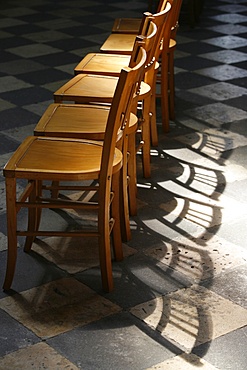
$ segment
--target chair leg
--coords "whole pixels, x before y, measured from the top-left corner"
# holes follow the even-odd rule
[[[125,224],[124,216],[126,216],[121,213],[122,206],[120,205],[123,200],[122,200],[119,187],[120,181],[120,171],[112,176],[112,190],[114,194],[114,195],[111,206],[111,215],[115,222],[113,228],[112,232],[113,246],[114,257],[116,261],[120,261],[123,259],[122,242],[123,234],[125,235],[126,234],[126,230],[123,231]]]
[[[150,140],[151,136],[150,129],[150,115],[151,97],[147,98],[143,101],[143,113],[142,134],[142,139],[144,143],[142,147],[142,156],[143,170],[143,174],[144,178],[148,178],[151,177],[151,168],[150,161],[151,163],[150,148]]]
[[[123,164],[120,173],[119,189],[120,193],[120,212],[122,221],[121,224],[122,234],[122,238],[125,242],[131,239],[131,234],[129,218],[129,207],[128,186],[128,137],[126,137],[123,144],[125,146],[122,148],[123,154]]]
[[[153,91],[151,99],[150,116],[151,114],[150,121],[150,129],[151,141],[151,145],[157,147],[158,145],[158,136],[157,127],[156,108],[156,95],[155,91],[156,87],[156,78],[152,89],[152,91]]]
[[[100,207],[98,221],[99,236],[98,240],[99,244],[99,254],[101,273],[102,285],[104,292],[111,292],[113,289],[112,263],[111,258],[111,253],[110,230],[110,208],[108,204],[109,200],[107,195],[108,189],[103,189],[99,196],[101,200],[100,203]]]
[[[130,134],[129,133],[128,140],[128,165],[127,169],[128,173],[128,188],[129,208],[129,212],[131,216],[133,216],[137,215],[137,184],[136,163],[136,136],[135,132]]]
[[[105,234],[100,236],[99,239],[99,250],[100,264],[101,272],[102,286],[104,291],[106,292],[110,292],[113,290],[113,286],[112,265],[111,259],[110,240],[110,236],[105,233]]]
[[[165,133],[169,131],[169,108],[168,81],[168,58],[167,54],[164,52],[162,53],[161,72],[161,102],[162,118],[162,122],[163,130]]]
[[[34,232],[37,231],[40,223],[41,215],[41,208],[29,208],[28,211],[28,231]],[[40,181],[35,181],[32,192],[29,197],[29,202],[35,203],[37,199],[38,198],[36,197],[41,195],[41,187],[42,185]],[[24,246],[24,251],[28,253],[31,249],[32,244],[35,239],[35,235],[31,235],[26,237],[25,245]]]
[[[174,72],[174,50],[173,50],[168,53],[169,66],[169,82],[168,80],[169,86],[168,88],[169,92],[169,115],[170,119],[174,121],[175,119],[175,91]]]
[[[16,198],[16,178],[6,178],[6,196],[7,218],[7,226],[8,246],[7,265],[5,278],[3,286],[3,290],[9,290],[11,286],[13,279],[15,270],[17,255],[17,221]]]

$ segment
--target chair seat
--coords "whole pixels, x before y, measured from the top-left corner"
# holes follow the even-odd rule
[[[89,103],[96,100],[94,100],[97,95],[97,102],[111,103],[113,95],[117,85],[118,79],[117,77],[107,76],[101,76],[85,74],[79,74],[71,79],[54,93],[54,98],[55,102],[61,102],[66,100],[70,101],[74,101],[80,103]]]
[[[75,74],[82,73],[104,74],[111,76],[118,76],[122,68],[129,65],[130,57],[129,55],[108,54],[94,53],[89,53],[81,60],[74,70]]]
[[[104,103],[111,103],[118,81],[118,77],[110,76],[82,74],[78,74],[57,90],[54,94],[54,102],[59,103],[65,101],[73,101],[79,103],[89,103],[93,102]],[[141,89],[139,97],[140,100],[144,98],[150,91],[151,89],[150,85],[144,82],[141,82]]]
[[[71,181],[76,181],[92,179],[98,179],[101,163],[103,144],[101,142],[82,140],[31,136],[26,138],[19,147],[5,167],[4,172],[5,177],[11,177],[13,175],[18,178],[34,179],[66,181],[68,179]],[[120,150],[115,149],[113,168],[113,172],[119,171],[122,165],[122,154]]]
[[[124,54],[131,55],[134,45],[136,37],[136,35],[134,34],[110,34],[106,40],[102,45],[100,48],[100,51],[105,53],[109,53]]]
[[[94,140],[104,140],[106,125],[110,109],[110,107],[93,105],[67,104],[58,104],[54,103],[49,106],[40,119],[34,130],[34,134],[37,136],[49,136],[85,139]],[[138,121],[136,116],[131,112],[128,130],[135,131]]]
[[[142,20],[143,19],[135,18],[119,18],[115,19],[112,29],[112,33],[119,33],[117,32],[124,34],[124,33],[133,34],[138,34],[139,32]]]

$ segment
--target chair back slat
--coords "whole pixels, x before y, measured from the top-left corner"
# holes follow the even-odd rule
[[[133,102],[139,93],[139,85],[144,72],[146,60],[146,53],[142,46],[139,50],[139,56],[137,60],[137,65],[133,68],[122,68],[118,81],[111,105],[106,127],[101,164],[100,181],[106,181],[112,177],[112,167],[114,159],[114,152],[118,142],[119,146],[119,137],[125,138],[125,132],[128,128],[128,124]],[[110,184],[106,182],[106,186],[102,187],[106,192]]]

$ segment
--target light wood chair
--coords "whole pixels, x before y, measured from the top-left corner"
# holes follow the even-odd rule
[[[171,41],[171,32],[174,22],[175,10],[175,6],[179,0],[164,0],[159,3],[158,10],[163,9],[167,7],[167,4],[170,4],[171,9],[165,23],[163,27],[163,33],[162,44],[160,50],[158,59],[159,65],[157,64],[156,76],[156,80],[160,85],[160,93],[156,90],[156,97],[161,97],[162,119],[162,124],[164,133],[165,132],[169,131],[169,121],[172,116],[169,111],[170,107],[174,106],[171,101],[173,94],[169,94],[172,87],[169,86],[171,81],[169,68],[170,62],[169,50],[171,44],[171,51],[175,48],[175,43]],[[131,49],[132,41],[130,41],[134,37],[134,33],[130,34],[117,32],[114,32],[107,38],[101,47],[100,50],[105,53],[114,53],[120,47],[117,45],[121,44],[121,39],[125,40],[125,50]],[[121,20],[120,24],[122,24],[121,30],[124,28],[124,20]],[[127,39],[129,42],[129,46],[127,46]],[[127,18],[127,25],[129,21]]]
[[[151,137],[155,137],[157,142],[156,113],[156,108],[154,103],[153,105],[153,92],[152,88],[154,76],[155,60],[154,52],[157,38],[157,31],[158,29],[155,23],[148,16],[145,20],[148,25],[148,33],[147,37],[137,36],[135,43],[139,40],[143,41],[147,55],[146,68],[145,67],[144,83],[142,83],[139,97],[140,101],[139,110],[139,121],[138,132],[141,138],[135,152],[142,151],[142,155],[143,171],[144,177],[151,177],[150,159]],[[135,63],[135,45],[131,55],[131,56],[112,54],[90,53],[75,67],[75,74],[90,73],[103,76],[108,75],[118,77],[119,75],[120,69],[127,61],[130,67]],[[133,142],[135,136],[134,136],[129,139]],[[135,148],[132,144],[130,148]],[[134,208],[131,204],[132,212]],[[136,214],[136,206],[134,211]]]
[[[174,56],[177,44],[176,37],[179,26],[179,17],[182,4],[183,0],[173,0],[174,4],[173,9],[171,21],[171,32],[169,42],[164,43],[162,52],[161,57],[160,69],[157,77],[157,81],[161,86],[161,90],[160,95],[156,93],[156,96],[161,98],[162,116],[166,118],[163,124],[164,130],[166,132],[170,131],[169,130],[169,119],[175,120],[175,89],[174,66]],[[168,116],[167,113],[167,109],[165,103],[166,99],[165,96],[167,91],[168,93]],[[164,76],[168,75],[167,85],[164,85]]]
[[[173,0],[173,8],[171,12],[171,31],[169,43],[170,44],[164,43],[163,58],[164,62],[163,69],[161,66],[162,63],[160,59],[160,67],[157,76],[157,81],[160,86],[161,84],[161,93],[157,92],[156,96],[161,98],[163,128],[165,132],[169,131],[169,119],[174,120],[175,118],[175,92],[174,69],[174,55],[176,48],[176,36],[179,25],[179,16],[183,0]],[[116,18],[112,28],[112,34],[130,34],[134,35],[139,33],[139,28],[141,27],[142,19],[134,18]],[[160,12],[168,0],[160,0],[157,7],[157,12]],[[165,90],[168,83],[168,95]],[[167,111],[167,106],[169,109],[169,117]],[[111,36],[112,39],[117,36]],[[168,73],[168,79],[166,78]]]
[[[17,256],[17,236],[26,236],[24,250],[29,252],[36,236],[93,237],[98,239],[100,263],[103,289],[108,292],[113,289],[113,283],[111,253],[111,233],[114,255],[116,260],[121,260],[123,256],[119,213],[119,198],[118,191],[121,186],[120,175],[126,150],[126,129],[128,125],[132,102],[146,57],[144,52],[144,57],[136,68],[132,69],[126,68],[122,70],[118,81],[108,117],[103,142],[79,139],[30,136],[24,140],[5,166],[3,170],[6,186],[7,224],[8,246],[7,269],[3,289],[10,290],[13,281]],[[41,219],[41,212],[43,208],[66,210],[72,209],[81,218],[80,229],[77,222],[75,229],[62,231],[52,230],[38,230]],[[75,191],[92,192],[98,195],[93,198],[93,202],[85,202],[81,199],[74,200],[69,197],[70,193]],[[81,214],[83,211],[90,212],[96,212],[97,220],[95,229],[88,228]],[[18,230],[18,213],[23,207],[28,209],[27,230]],[[70,192],[65,198],[53,198],[50,190],[56,190],[57,185],[59,191]],[[27,180],[27,185],[17,200],[17,186],[19,181]],[[52,183],[56,185],[53,189]]]
[[[113,25],[112,29],[112,33],[129,34],[133,34],[135,35],[140,33],[140,30],[142,26],[143,19],[141,18],[116,18]],[[158,13],[165,9],[167,1],[168,0],[159,0],[159,2],[155,11],[155,13]],[[149,10],[147,11],[151,12],[152,6],[148,6]]]
[[[165,11],[157,15],[149,15],[146,19],[144,27],[148,35],[144,40],[146,46],[149,45],[151,46],[152,57],[146,57],[149,62],[146,66],[144,83],[141,84],[141,91],[139,97],[142,102],[141,130],[142,138],[141,143],[142,149],[143,176],[147,178],[151,176],[150,155],[151,137],[152,143],[157,145],[156,109],[155,98],[153,91],[155,71],[155,57],[156,49],[160,48],[160,42],[156,42],[157,30],[155,36],[152,27],[153,23],[159,31],[159,41],[161,40],[161,26],[163,26],[164,20],[170,9],[170,4]],[[98,69],[93,70],[94,75],[82,73],[78,74],[54,93],[54,98],[55,102],[74,101],[78,103],[90,103],[94,102],[109,103],[109,95],[113,87],[116,73],[116,66],[110,74],[109,68],[105,68],[98,64]],[[100,62],[102,62],[102,57],[98,56]],[[94,61],[97,59],[98,55],[95,55]],[[90,65],[95,65],[95,61]],[[110,60],[106,57],[105,61]],[[133,49],[133,43],[130,48]],[[88,68],[88,61],[86,68]],[[131,58],[130,59],[131,66]]]
[[[109,114],[110,106],[93,104],[89,105],[81,104],[70,104],[54,103],[49,106],[44,113],[34,129],[34,134],[38,136],[44,136],[67,137],[82,139],[103,140],[105,133],[106,124]],[[123,202],[122,213],[123,213],[122,222],[122,236],[125,241],[130,240],[131,236],[129,221],[129,215],[136,215],[137,211],[136,190],[136,179],[135,150],[134,146],[135,138],[138,122],[137,116],[131,113],[130,120],[127,130],[128,140],[128,164],[127,168],[128,172],[128,194],[129,202]],[[137,40],[133,54],[133,60],[131,64],[134,69],[143,59],[143,43]],[[137,98],[133,100],[132,111],[136,111],[140,90],[136,94]],[[140,79],[139,84],[141,84],[142,75],[140,72]],[[137,90],[139,89],[140,85],[137,85]]]
[[[57,137],[72,138],[94,140],[104,140],[106,125],[110,110],[110,106],[96,105],[70,104],[65,104],[53,103],[48,106],[34,129],[34,136],[40,136]],[[136,215],[137,211],[136,188],[136,176],[135,159],[135,153],[128,149],[127,158],[123,158],[127,163],[128,189],[128,193],[120,193],[120,205],[121,233],[123,242],[131,239],[130,221],[129,218],[130,215]],[[127,130],[128,142],[131,135],[135,135],[137,129],[138,119],[133,113],[131,113]],[[123,172],[121,176],[125,175]],[[123,184],[125,181],[121,180]]]
[[[144,113],[143,120],[149,123],[150,127],[149,128],[151,136],[150,140],[153,146],[158,146],[158,139],[156,121],[156,105],[155,94],[156,86],[155,73],[151,71],[152,63],[159,58],[160,52],[160,47],[163,34],[162,32],[164,24],[170,10],[170,4],[168,3],[165,8],[158,13],[153,15],[149,13],[144,13],[141,23],[140,32],[148,32],[148,36],[146,37],[147,65],[148,66],[145,80],[151,87],[150,96],[151,94],[151,103],[149,111],[147,109]],[[121,46],[121,42],[118,42],[114,50],[116,53],[104,53],[90,53],[84,57],[74,69],[76,75],[80,73],[91,73],[101,75],[117,76],[122,65],[130,59],[130,67],[131,65],[131,60],[129,56],[123,54],[124,52]],[[152,24],[156,25],[156,35],[152,30]],[[128,52],[133,48],[132,41],[131,39]],[[116,36],[121,40],[122,35]],[[147,148],[146,153],[150,152],[149,148]],[[133,39],[136,37],[132,35],[131,38]]]
[[[75,76],[64,85],[57,90],[54,94],[54,101],[57,103],[72,101],[80,104],[97,103],[110,104],[111,102],[115,87],[119,77],[115,76],[91,74],[84,74],[82,73]],[[150,138],[149,115],[151,103],[151,87],[147,82],[143,81],[141,83],[141,88],[139,97],[140,101],[143,101],[143,116],[148,118],[146,121],[142,119],[142,127],[141,131],[142,139],[141,147],[142,153],[143,173],[144,177],[150,177],[151,172],[150,167]],[[147,73],[151,74],[154,61],[151,63],[145,65],[145,77]],[[143,46],[146,50],[148,44],[149,36],[147,37],[142,37]],[[136,57],[135,47],[134,47],[130,61],[129,66],[131,66]],[[150,37],[155,37],[151,27],[150,26]],[[135,44],[140,41],[140,37],[137,35]],[[150,25],[152,25],[152,21]]]
[[[96,140],[102,140],[105,133],[105,127],[109,111],[109,105],[99,105],[91,104],[86,105],[80,104],[70,104],[54,103],[45,111],[34,130],[35,135],[55,136],[64,137],[84,138]],[[123,240],[129,240],[131,236],[129,221],[129,214],[133,216],[137,214],[137,202],[136,198],[137,194],[136,167],[135,137],[138,126],[138,121],[136,115],[131,112],[130,121],[128,128],[128,164],[127,168],[128,172],[128,204],[124,203],[123,210],[123,225],[122,232]],[[147,50],[146,44],[137,38],[129,65],[134,68],[143,57],[143,49]],[[132,106],[132,111],[137,111],[137,105],[138,101],[135,99]],[[140,83],[142,87],[142,76],[140,73]]]

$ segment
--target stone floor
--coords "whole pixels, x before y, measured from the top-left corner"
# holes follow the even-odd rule
[[[0,292],[0,370],[75,369],[136,370],[147,369],[186,370],[197,369],[246,370],[247,358],[246,346],[247,330],[247,244],[247,51],[247,0],[205,0],[204,10],[199,23],[193,28],[188,27],[186,1],[182,7],[176,54],[176,121],[170,123],[170,132],[164,136],[161,130],[159,101],[158,107],[159,148],[152,148],[152,175],[150,179],[143,179],[138,155],[138,216],[131,218],[132,240],[124,245],[125,259],[120,263],[113,263],[115,288],[114,293],[106,294],[102,292],[97,256],[97,246],[89,243],[78,253],[78,247],[86,242],[71,239],[47,238],[36,242],[30,255],[22,252],[23,239],[19,241],[18,262],[11,295]],[[0,4],[0,163],[1,169],[25,136],[31,134],[40,117],[53,98],[53,92],[73,76],[73,68],[87,52],[96,51],[110,33],[114,18],[119,16],[138,17],[147,9],[144,1],[73,0],[69,1],[43,0],[9,0]],[[4,177],[0,173],[0,279],[2,284],[5,272],[6,254],[6,215]],[[47,209],[44,224],[59,222],[61,228],[66,227],[66,220]],[[20,222],[26,222],[24,213]]]

